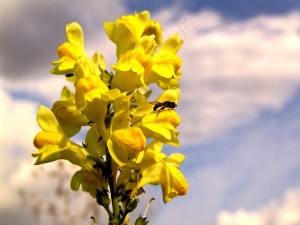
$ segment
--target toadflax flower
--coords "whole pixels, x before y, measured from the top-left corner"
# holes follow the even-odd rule
[[[61,159],[65,159],[76,165],[77,165],[87,170],[93,170],[93,165],[92,161],[87,158],[87,153],[84,148],[70,141],[62,129],[52,111],[44,106],[40,106],[37,116],[37,121],[39,125],[43,130],[36,135],[34,139],[34,146],[39,150],[31,155],[38,158],[35,163],[36,165]]]
[[[188,184],[184,176],[180,171],[180,164],[186,158],[180,153],[174,153],[169,156],[163,153],[162,148],[166,144],[179,147],[179,132],[177,128],[180,122],[179,114],[175,111],[180,99],[180,84],[182,60],[177,54],[181,47],[183,42],[178,34],[173,34],[163,41],[161,25],[156,21],[150,19],[150,14],[147,10],[133,15],[126,15],[112,22],[104,22],[104,29],[109,39],[116,44],[116,63],[111,66],[112,72],[108,71],[104,56],[96,51],[90,59],[84,48],[84,37],[82,28],[78,23],[73,22],[66,25],[67,41],[58,46],[57,52],[60,59],[53,62],[54,67],[50,73],[66,76],[68,81],[73,82],[75,91],[64,86],[61,93],[61,99],[54,103],[52,109],[42,106],[38,109],[37,121],[42,130],[34,137],[33,145],[38,149],[31,155],[36,158],[36,165],[64,159],[79,167],[71,179],[71,189],[78,192],[80,185],[82,190],[94,197],[96,202],[107,211],[109,224],[120,225],[128,224],[130,214],[137,206],[139,201],[138,196],[143,193],[144,186],[161,184],[163,200],[166,204],[176,197],[185,195],[188,190]],[[150,101],[151,95],[154,90],[158,92],[154,101]],[[150,89],[153,85],[157,85],[158,89]],[[143,224],[147,223],[146,218],[142,218]],[[71,142],[70,137],[76,137]],[[137,224],[142,220],[136,219]],[[85,131],[85,137],[81,136]]]
[[[66,27],[67,42],[65,42],[58,47],[57,52],[60,59],[58,61],[54,61],[52,64],[56,66],[49,72],[56,74],[64,74],[73,72],[75,63],[78,58],[81,57],[87,57],[87,56],[84,49],[84,39],[83,32],[81,27],[78,23],[74,22],[69,24]]]
[[[153,20],[149,20],[151,14],[147,11],[143,11],[143,12],[132,15],[123,16],[119,19],[114,22],[105,22],[104,27],[107,35],[109,39],[117,45],[117,57],[119,58],[128,51],[133,50],[139,42],[143,36],[149,36],[154,35],[155,39],[155,43],[159,46],[162,42],[162,29],[160,24]]]
[[[91,60],[85,52],[84,45],[84,37],[82,29],[80,25],[75,22],[66,25],[66,35],[68,41],[63,43],[58,47],[57,52],[60,59],[51,63],[55,66],[50,72],[54,74],[65,75],[71,75],[67,79],[74,82],[78,80],[82,76],[87,76],[88,74],[99,75],[101,74],[101,70],[104,70],[106,66],[103,56],[96,51]],[[82,73],[82,70],[89,71],[87,74]],[[78,66],[78,64],[83,64],[86,66],[82,67]]]
[[[114,102],[115,113],[113,118],[112,118],[110,131],[111,135],[107,143],[108,149],[112,157],[117,164],[121,166],[130,165],[132,161],[136,163],[140,162],[143,157],[144,150],[146,146],[146,138],[143,133],[141,129],[137,127],[130,127],[129,106],[130,102],[129,97],[124,94],[122,94],[116,98]]]
[[[53,104],[52,111],[55,115],[60,125],[64,132],[68,137],[72,137],[73,136],[79,132],[82,126],[86,126],[87,125],[89,121],[87,117],[79,111],[78,111],[75,103],[74,94],[66,87],[65,86],[62,90],[61,95],[61,100],[57,101]]]
[[[141,165],[145,164],[148,166],[141,168],[141,178],[133,190],[131,194],[132,196],[135,195],[137,190],[142,187],[148,184],[160,184],[163,192],[163,201],[166,203],[172,200],[175,196],[185,195],[188,191],[188,184],[184,176],[179,170],[180,166],[179,165],[185,158],[183,154],[177,153],[173,153],[168,157],[163,153],[161,151],[162,145],[159,144],[159,142],[153,142],[147,149],[145,153],[145,157],[141,163]]]

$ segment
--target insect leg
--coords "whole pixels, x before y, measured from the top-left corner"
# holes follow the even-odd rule
[[[162,106],[159,110],[156,117],[157,117],[159,113],[165,109],[165,106]]]

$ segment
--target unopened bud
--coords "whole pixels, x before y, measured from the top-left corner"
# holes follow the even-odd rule
[[[135,225],[145,225],[150,221],[147,221],[147,217],[144,218],[140,215],[138,219],[135,221]]]
[[[133,199],[135,198],[131,199],[130,199],[128,203],[126,205],[126,209],[129,213],[130,212],[134,211],[137,206],[137,205],[139,201],[139,199]]]
[[[110,202],[110,200],[108,196],[108,190],[99,191],[97,188],[96,193],[96,199],[98,204],[101,205],[106,208],[107,207],[109,206]]]

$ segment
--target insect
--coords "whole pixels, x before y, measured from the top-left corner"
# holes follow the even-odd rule
[[[158,116],[160,112],[166,108],[168,108],[170,110],[174,110],[174,108],[178,105],[174,102],[169,101],[166,101],[162,102],[152,102],[155,103],[155,104],[153,108],[154,112],[155,111],[158,109],[159,109],[157,114],[156,117]]]
[[[69,73],[64,76],[66,77],[70,77],[74,76],[74,73]]]

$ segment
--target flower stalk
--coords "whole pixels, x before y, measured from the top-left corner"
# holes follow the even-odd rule
[[[86,53],[84,47],[84,35],[81,27],[76,21],[66,25],[67,40],[58,47],[58,60],[53,62],[54,67],[50,72],[59,75],[65,75],[67,81],[73,83],[75,91],[63,86],[60,100],[56,101],[51,109],[43,106],[38,109],[37,121],[42,130],[34,137],[34,145],[38,150],[31,155],[36,158],[36,165],[63,159],[77,165],[79,169],[73,176],[71,182],[71,190],[78,191],[81,185],[82,190],[89,193],[106,211],[109,217],[108,224],[117,225],[130,224],[129,216],[140,204],[138,196],[144,192],[144,186],[161,184],[164,204],[168,202],[177,196],[184,196],[188,190],[188,183],[180,170],[180,164],[186,158],[180,153],[174,153],[168,156],[162,152],[163,145],[180,146],[178,137],[179,132],[176,128],[180,122],[180,117],[174,109],[178,104],[180,97],[179,80],[181,76],[181,69],[182,62],[177,53],[183,43],[178,34],[171,35],[163,42],[161,25],[156,21],[150,19],[150,14],[147,10],[133,15],[126,15],[113,22],[104,22],[104,29],[109,39],[116,44],[116,51],[117,63],[111,66],[112,72],[108,72],[104,56],[97,52],[90,58]],[[81,146],[69,139],[78,134],[82,127],[89,127]],[[156,83],[162,93],[153,101],[149,100],[152,91],[148,86]],[[144,217],[136,218],[135,224],[148,224],[146,214],[153,197],[146,208]]]

